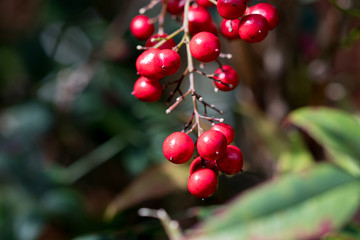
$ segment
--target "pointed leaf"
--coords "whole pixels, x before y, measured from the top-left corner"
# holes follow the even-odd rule
[[[239,196],[192,229],[188,235],[189,240],[211,240],[220,239],[224,240],[251,239],[258,239],[265,240],[269,239],[284,240],[316,238],[326,233],[340,228],[352,216],[359,205],[360,195],[360,184],[359,179],[331,165],[324,164],[315,167],[311,170],[305,172],[287,175],[249,191]]]
[[[353,174],[360,175],[360,120],[354,115],[338,110],[327,108],[302,108],[291,113],[288,117],[289,122],[297,126],[305,131],[327,150],[328,153],[332,156],[332,160],[337,164],[348,171]]]

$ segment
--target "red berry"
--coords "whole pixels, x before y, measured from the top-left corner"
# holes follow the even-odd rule
[[[218,36],[218,32],[217,27],[213,21],[212,21],[210,25],[206,28],[205,29],[204,31],[212,33],[217,36]]]
[[[218,57],[220,53],[220,42],[217,36],[209,32],[200,32],[193,36],[190,42],[190,50],[193,57],[198,60],[202,62],[210,62],[215,61]]]
[[[225,152],[226,151],[227,141],[226,137],[221,132],[213,130],[209,130],[201,134],[197,142],[197,149],[200,156],[205,159],[210,161],[214,161],[221,157]]]
[[[146,41],[145,46],[148,48],[155,46],[161,40],[157,40],[157,39],[162,38],[164,38],[168,36],[169,35],[164,33],[162,34],[155,34],[153,35]],[[164,42],[158,49],[171,49],[176,46],[176,45],[175,41],[171,38]]]
[[[214,75],[215,73],[214,79],[217,81],[214,81],[215,84],[218,89],[222,91],[230,91],[234,89],[238,86],[239,82],[239,79],[236,71],[232,67],[228,65],[225,65],[221,68],[219,68],[215,70]]]
[[[158,80],[151,80],[145,77],[142,76],[135,82],[134,87],[132,94],[133,95],[138,99],[145,102],[155,102],[159,100],[162,94],[162,86],[159,82]]]
[[[214,161],[209,161],[205,159],[201,160],[203,159],[201,157],[197,157],[191,162],[189,170],[191,176],[194,172],[195,172],[200,169],[207,168],[213,170],[217,175],[218,173],[218,171],[216,166],[216,162]]]
[[[150,79],[159,79],[165,76],[164,75],[164,74],[156,68],[155,67],[154,63],[155,55],[161,50],[157,49],[147,49],[149,50],[145,50],[142,54],[140,54],[136,61],[136,66],[138,73],[139,74],[146,77]]]
[[[178,53],[172,50],[168,49],[163,49],[158,52],[155,57],[154,62],[155,68],[159,69],[157,71],[161,72],[165,75],[171,75],[175,73],[179,70],[181,63],[181,59]]]
[[[247,0],[218,0],[217,3],[217,9],[218,11],[220,16],[226,19],[236,19],[242,16],[244,13],[246,9],[247,5]]]
[[[176,15],[180,14],[184,11],[184,7],[186,0],[168,0],[167,3],[167,11],[171,14]],[[163,1],[164,3],[164,0]]]
[[[233,175],[237,173],[242,170],[243,166],[243,155],[241,151],[238,147],[232,145],[228,145],[225,154],[220,158],[216,160],[217,168],[218,166],[219,171],[223,172],[224,174]]]
[[[139,40],[145,40],[149,38],[153,33],[155,28],[154,29],[154,24],[150,22],[150,20],[147,16],[143,15],[139,15],[135,17],[134,17],[130,25],[130,29],[133,35]]]
[[[192,156],[193,155],[195,146],[191,138],[186,133],[180,132],[175,132],[171,134],[164,140],[163,145],[163,153],[166,158],[167,159],[171,162],[177,164],[179,164],[187,162]]]
[[[196,3],[200,6],[206,8],[213,6],[214,6],[214,4],[208,0],[196,0]]]
[[[275,6],[269,3],[259,3],[255,5],[248,8],[248,14],[259,14],[263,16],[267,21],[268,22],[269,30],[271,30],[275,28],[279,22],[280,16],[279,18],[279,13]]]
[[[268,25],[267,21],[262,15],[256,14],[251,14],[243,17],[241,20],[239,28],[239,34],[240,38],[246,42],[250,43],[259,42],[263,40],[267,35],[268,31]]]
[[[201,198],[205,198],[209,197],[214,194],[217,188],[218,184],[218,176],[213,170],[205,168],[204,169],[200,169],[192,174],[190,176],[188,180],[188,189],[190,193],[196,197]]]
[[[230,40],[241,38],[240,37],[238,33],[238,30],[240,22],[240,20],[238,19],[231,20],[223,19],[220,26],[220,30],[223,36]]]
[[[192,35],[194,35],[202,31],[207,31],[211,30],[212,18],[210,14],[205,8],[199,7],[190,6],[189,9],[188,15],[189,25],[189,30]]]
[[[214,130],[219,131],[224,134],[225,138],[226,136],[227,144],[229,144],[233,141],[235,136],[235,132],[233,128],[229,125],[225,123],[218,123],[211,127],[211,130]]]

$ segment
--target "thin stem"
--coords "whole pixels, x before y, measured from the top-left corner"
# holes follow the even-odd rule
[[[198,111],[197,101],[194,80],[194,68],[193,61],[190,49],[190,44],[189,46],[190,40],[189,25],[189,21],[188,17],[190,2],[192,0],[187,0],[184,9],[184,23],[183,21],[184,33],[185,39],[184,39],[186,46],[187,58],[188,62],[189,76],[189,81],[190,85],[189,87],[189,91],[191,91],[194,112],[195,124],[193,124],[197,127],[198,131],[198,136],[202,135],[203,130],[200,125],[200,115]],[[194,128],[190,129],[193,130]]]
[[[164,228],[166,233],[170,240],[179,240],[183,239],[183,235],[182,233],[178,222],[170,218],[167,213],[164,209],[160,209],[156,210],[147,208],[143,208],[139,209],[138,214],[143,217],[151,217],[159,219]]]
[[[166,111],[166,114],[172,113],[170,112],[172,111],[181,103],[184,98],[185,100],[185,97],[191,93],[190,88],[186,93],[178,97],[175,103],[170,106]]]
[[[164,32],[164,21],[167,7],[168,1],[169,0],[163,0],[162,8],[159,16],[159,20],[158,23],[159,23],[158,28],[158,34],[163,34]]]
[[[168,40],[172,38],[183,31],[184,30],[183,27],[180,27],[180,28],[172,33],[166,37],[164,38],[155,45],[154,44],[153,48],[158,48]]]
[[[153,8],[156,4],[160,2],[160,0],[152,0],[148,5],[144,7],[139,9],[139,13],[142,14],[143,14],[148,10]]]

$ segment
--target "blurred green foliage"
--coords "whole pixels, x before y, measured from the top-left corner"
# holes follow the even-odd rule
[[[0,240],[53,240],[168,239],[160,223],[155,219],[138,217],[137,210],[142,207],[163,208],[179,221],[189,239],[236,239],[257,236],[263,239],[360,239],[359,198],[360,121],[358,115],[360,107],[360,83],[359,2],[318,0],[304,1],[270,1],[279,9],[281,21],[277,29],[271,32],[263,43],[252,45],[221,39],[224,52],[231,52],[235,57],[227,62],[238,70],[242,85],[234,92],[214,94],[209,83],[201,75],[196,79],[197,89],[209,101],[225,111],[224,117],[236,130],[236,144],[242,149],[245,156],[245,172],[232,177],[221,175],[219,189],[213,197],[202,201],[191,196],[186,190],[187,166],[170,165],[162,155],[162,141],[172,132],[181,130],[188,119],[190,104],[186,102],[170,115],[165,115],[167,90],[160,102],[150,104],[137,101],[131,94],[136,77],[135,61],[137,56],[136,44],[144,44],[132,38],[128,29],[131,19],[148,1],[118,1],[2,0],[0,7]],[[165,30],[170,33],[178,27],[177,22],[167,15]],[[147,14],[154,16],[161,9],[157,6]],[[212,8],[211,12],[218,24],[221,19]],[[212,72],[215,65],[209,64],[203,71]],[[299,231],[305,230],[306,234],[299,236]]]

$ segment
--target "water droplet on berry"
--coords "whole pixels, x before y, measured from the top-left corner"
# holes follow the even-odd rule
[[[201,200],[204,201],[206,199],[202,198]]]
[[[215,52],[219,52],[220,50],[219,49],[215,49]]]

